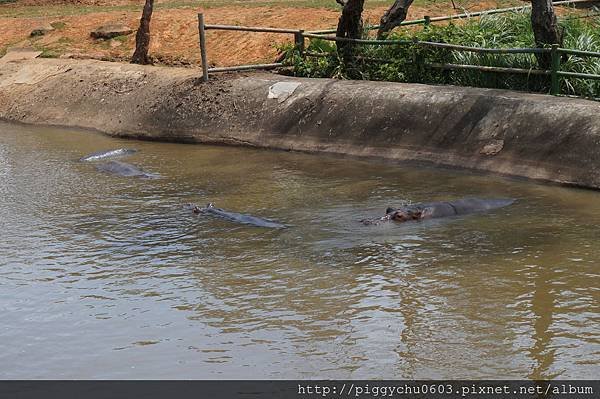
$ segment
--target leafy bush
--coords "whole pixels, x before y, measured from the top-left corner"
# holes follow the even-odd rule
[[[285,47],[287,64],[291,66],[296,76],[376,80],[499,88],[540,92],[549,92],[550,80],[548,76],[529,74],[514,74],[465,70],[447,70],[426,67],[427,64],[435,63],[442,64],[448,63],[525,69],[526,70],[538,69],[536,57],[532,54],[496,54],[468,52],[414,45],[414,41],[436,42],[486,48],[535,48],[529,12],[514,12],[504,14],[489,15],[448,24],[423,26],[416,29],[398,29],[387,38],[394,40],[404,40],[406,44],[392,46],[356,45],[353,49],[353,62],[345,64],[337,52],[334,42],[317,39],[310,40],[306,50],[308,55],[304,58],[291,46]],[[559,22],[564,33],[563,47],[587,51],[600,52],[600,18],[586,20],[566,17]],[[561,93],[596,98],[600,97],[600,80],[563,78],[561,82]],[[561,61],[561,71],[593,74],[600,74],[600,58],[565,55]]]

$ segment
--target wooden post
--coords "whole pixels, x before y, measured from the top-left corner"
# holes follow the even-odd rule
[[[419,46],[419,41],[417,38],[413,38],[413,61],[416,66],[418,70],[423,71],[425,66],[424,60],[422,55],[421,54]],[[420,80],[419,83],[421,82]]]
[[[426,15],[425,17],[424,15],[424,25],[425,27],[429,27],[430,23],[431,25],[431,20],[430,16]]]
[[[560,83],[558,73],[560,66],[560,55],[558,51],[559,45],[554,43],[551,48],[551,94],[556,95],[560,94]]]
[[[203,74],[202,80],[206,83],[209,79],[208,74],[208,66],[206,48],[205,27],[203,14],[199,12],[198,17],[199,41],[201,55],[201,59]]]
[[[304,54],[305,49],[305,45],[304,30],[300,30],[300,31],[294,34],[295,41],[295,45],[298,50],[299,51],[301,56]]]

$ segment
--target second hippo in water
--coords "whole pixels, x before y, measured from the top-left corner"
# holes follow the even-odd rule
[[[489,199],[468,198],[451,201],[442,201],[409,205],[398,208],[387,208],[386,215],[378,219],[372,220],[367,219],[362,221],[365,225],[376,224],[390,220],[399,222],[416,221],[426,219],[453,216],[464,215],[478,212],[482,212],[511,205],[516,200],[512,199]]]
[[[122,157],[133,154],[138,151],[134,149],[120,148],[119,149],[107,150],[95,152],[84,157],[80,158],[80,161],[95,161],[107,159],[111,158]]]
[[[207,214],[215,216],[234,222],[260,227],[281,229],[282,228],[287,228],[288,226],[274,221],[249,215],[226,211],[222,209],[214,207],[213,203],[209,203],[207,206],[202,208],[192,204],[186,205],[196,214]]]
[[[115,174],[120,176],[129,177],[156,178],[160,176],[153,174],[145,172],[133,165],[124,162],[116,161],[110,161],[102,163],[96,165],[96,169],[103,172]]]

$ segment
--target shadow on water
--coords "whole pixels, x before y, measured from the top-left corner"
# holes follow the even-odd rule
[[[600,293],[595,284],[600,253],[595,244],[600,213],[597,193],[539,185],[465,173],[309,155],[230,148],[122,141],[89,133],[0,125],[0,254],[0,279],[3,283],[0,340],[9,344],[2,361],[15,367],[0,370],[0,378],[348,378],[592,378],[600,366],[600,338],[593,326],[599,315]],[[386,208],[404,203],[469,197],[517,197],[516,205],[484,214],[414,223],[363,226],[360,219],[381,216]],[[126,160],[164,178],[147,181],[103,174],[76,159],[97,149],[122,147],[140,149]],[[204,204],[211,201],[228,210],[274,219],[295,227],[283,230],[262,229],[198,215],[181,206],[189,202]]]

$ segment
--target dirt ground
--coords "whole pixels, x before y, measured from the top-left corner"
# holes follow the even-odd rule
[[[0,57],[9,47],[33,47],[41,51],[45,57],[79,58],[90,58],[108,60],[128,60],[134,50],[135,34],[106,41],[92,39],[89,32],[102,25],[109,23],[122,23],[134,29],[138,27],[142,0],[22,0],[15,3],[0,4]],[[240,6],[238,2],[227,5],[203,7],[185,2],[182,6],[162,0],[154,13],[151,28],[152,38],[150,52],[156,63],[170,65],[197,65],[200,61],[198,45],[197,12],[204,12],[206,23],[258,26],[300,28],[307,30],[330,28],[336,25],[339,12],[335,7],[295,7],[286,2],[255,3],[251,6]],[[277,45],[293,40],[291,35],[237,32],[209,31],[207,37],[209,63],[217,67],[247,63],[272,62],[278,55]],[[421,18],[425,15],[435,16],[459,13],[462,9],[454,10],[451,1],[416,1],[411,8],[407,19]],[[455,3],[470,11],[524,4],[516,0],[487,0],[483,1],[455,0]],[[370,8],[367,0],[367,8],[364,14],[366,21],[375,24],[387,7],[378,2]],[[36,26],[51,24],[57,29],[43,36],[31,38],[30,33]]]

